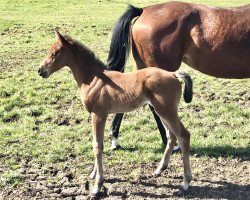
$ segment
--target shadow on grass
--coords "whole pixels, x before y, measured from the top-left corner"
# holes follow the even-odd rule
[[[120,148],[116,150],[120,150],[125,151],[133,152],[138,150],[138,148],[134,147],[128,147],[120,146],[122,147],[118,147]]]
[[[115,179],[110,179],[105,182],[110,183],[118,183],[116,182],[125,183],[129,183],[129,187],[130,186],[138,188],[144,188],[144,190],[140,190],[143,192],[139,192],[140,189],[139,189],[135,192],[134,193],[133,188],[130,192],[128,187],[127,190],[123,190],[123,192],[119,191],[112,191],[109,195],[110,197],[114,197],[115,196],[116,198],[121,197],[119,198],[125,199],[129,196],[132,196],[136,198],[140,197],[143,198],[163,199],[166,199],[171,197],[171,195],[165,194],[159,194],[155,193],[155,189],[157,188],[161,188],[178,189],[179,186],[172,185],[168,184],[160,184],[156,182],[151,182],[145,181],[141,179],[140,181],[129,181],[124,179],[114,178]],[[145,191],[145,190],[149,190],[150,191]]]
[[[203,181],[213,185],[215,186],[194,186],[190,187],[190,191],[188,195],[188,199],[189,198],[209,199],[207,198],[215,199],[231,199],[244,200],[249,198],[250,194],[250,184],[246,185],[240,185],[222,181]]]
[[[189,192],[184,198],[191,199],[231,199],[235,199],[244,200],[249,198],[250,194],[250,185],[240,185],[231,183],[224,181],[209,181],[200,180],[200,182],[205,182],[206,186],[191,186]],[[179,185],[171,184],[161,184],[154,182],[141,180],[135,183],[134,182],[130,182],[131,187],[137,187],[136,191],[129,191],[129,188],[128,188],[122,192],[113,191],[108,195],[111,197],[118,197],[125,198],[128,196],[132,196],[136,198],[143,198],[145,199],[150,198],[157,199],[176,198],[181,197],[177,195],[178,188],[179,190]],[[105,182],[112,183],[121,182],[125,183],[130,181],[122,179],[117,178],[113,179],[110,179]],[[157,191],[160,187],[164,190],[174,190],[173,194],[167,194],[157,193]],[[138,192],[141,190],[143,192]]]
[[[235,148],[231,146],[227,145],[229,146],[225,146],[207,147],[192,147],[191,150],[191,154],[194,155],[199,156],[218,157],[226,157],[239,158],[246,161],[250,161],[250,146],[243,148],[244,147],[239,147]]]
[[[224,146],[206,147],[191,147],[190,153],[192,154],[190,155],[194,155],[197,157],[205,156],[210,157],[221,157],[228,158],[226,157],[238,158],[242,159],[244,161],[250,161],[250,146],[246,147],[245,148],[241,147],[236,148],[228,145],[229,146]],[[154,153],[164,153],[165,147],[163,144],[160,148],[154,150]],[[177,153],[179,153],[178,151]]]

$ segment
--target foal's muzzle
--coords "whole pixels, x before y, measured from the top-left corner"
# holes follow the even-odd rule
[[[42,75],[42,78],[47,78],[49,75],[47,70],[42,68],[39,68],[38,73],[41,77]]]

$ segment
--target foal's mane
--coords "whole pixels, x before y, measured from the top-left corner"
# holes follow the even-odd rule
[[[86,59],[90,62],[94,63],[96,66],[101,67],[105,69],[108,69],[106,65],[98,58],[95,55],[93,51],[88,48],[88,47],[76,40],[75,40],[69,36],[68,37],[67,35],[63,37],[75,48],[73,50],[75,55],[82,57],[84,57],[84,59]],[[123,92],[123,89],[112,81],[108,76],[100,72],[99,77],[102,79],[108,84],[112,87],[118,90]]]
[[[64,38],[74,47],[74,51],[75,55],[77,55],[84,56],[82,55],[83,53],[86,57],[84,58],[86,58],[92,62],[97,63],[95,64],[103,68],[107,68],[105,64],[97,57],[96,56],[92,50],[80,42],[67,35],[64,35]]]

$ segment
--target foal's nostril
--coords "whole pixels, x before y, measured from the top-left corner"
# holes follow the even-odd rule
[[[48,72],[45,70],[41,68],[39,69],[38,70],[38,74],[44,78],[46,78],[48,76]]]

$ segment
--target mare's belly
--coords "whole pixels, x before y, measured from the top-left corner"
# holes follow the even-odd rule
[[[205,74],[216,77],[221,78],[250,78],[250,59],[247,57],[243,55],[239,56],[230,54],[225,52],[226,53],[218,52],[218,53],[206,50],[203,54],[201,50],[194,50],[188,54],[184,55],[183,60],[183,62],[190,66],[191,67]]]

